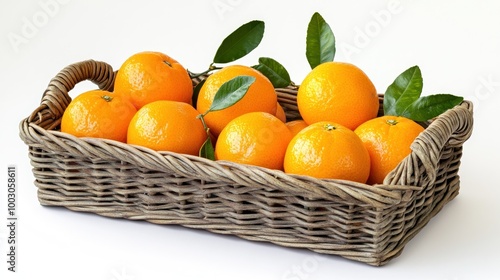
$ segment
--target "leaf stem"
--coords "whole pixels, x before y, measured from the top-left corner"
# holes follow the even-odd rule
[[[202,123],[204,127],[204,128],[207,132],[208,134],[208,129],[209,129],[205,122],[204,118],[209,111],[206,112],[202,114],[199,114],[197,117]]]
[[[195,73],[188,70],[187,70],[191,79],[200,77],[201,76],[208,74],[213,71],[222,69],[222,67],[218,67],[213,64],[215,63],[211,63],[208,69],[200,73]]]
[[[214,148],[211,139],[210,131],[209,127],[205,124],[204,116],[210,112],[210,110],[202,114],[200,114],[196,117],[201,120],[202,124],[203,125],[206,132],[207,137],[199,152],[199,156],[202,157],[213,160],[215,160],[214,153]]]

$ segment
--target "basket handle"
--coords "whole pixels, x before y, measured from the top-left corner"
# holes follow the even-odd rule
[[[460,148],[463,144],[472,134],[473,120],[473,104],[469,101],[463,101],[461,104],[447,111],[438,117],[416,138],[411,147],[412,151],[393,171],[388,174],[384,181],[384,184],[391,184],[420,186],[431,185],[435,182],[443,148],[447,145]],[[426,176],[423,176],[423,171],[420,171],[423,166]]]
[[[47,120],[60,119],[71,100],[71,98],[68,93],[77,84],[82,81],[89,80],[97,85],[100,89],[112,91],[115,77],[115,73],[110,65],[104,62],[91,60],[85,60],[67,66],[58,73],[49,83],[42,97],[40,106],[29,116],[28,123],[34,123],[43,127],[45,123],[55,123]],[[51,126],[58,125],[57,122]]]

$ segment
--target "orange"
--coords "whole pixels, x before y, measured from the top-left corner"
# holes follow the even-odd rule
[[[388,173],[394,169],[411,151],[410,147],[415,138],[425,129],[415,122],[404,117],[383,116],[368,121],[359,126],[355,131],[365,145],[370,155],[371,161],[371,169],[370,176],[368,180],[369,184],[383,183],[384,179]]]
[[[114,86],[114,90],[117,94],[128,97],[134,105],[138,109],[148,103],[159,100],[170,100],[191,103],[191,99],[193,94],[193,85],[187,70],[178,62],[165,54],[158,52],[148,52],[137,53],[129,57],[121,66],[116,76]]]
[[[184,102],[160,100],[149,103],[139,109],[132,119],[128,128],[127,143],[143,146],[158,151],[168,151],[193,155],[198,155],[201,147],[207,138],[207,134],[201,121],[197,117],[199,114],[192,106]]]
[[[80,137],[93,137],[102,138],[126,142],[127,129],[129,122],[136,112],[135,108],[128,100],[107,91],[101,90],[92,90],[80,94],[70,102],[63,114],[61,122],[61,131]]]
[[[373,84],[367,75],[359,68],[353,64],[338,62],[327,62],[319,65],[307,74],[299,88],[297,95],[297,103],[299,111],[303,119],[309,124],[321,121],[328,121],[338,123],[352,130],[362,123],[377,116],[379,107],[379,102],[376,90]]]
[[[277,104],[276,114],[275,114],[277,118],[281,120],[282,122],[286,123],[286,114],[282,106],[278,103]]]
[[[284,162],[284,169],[285,173],[304,175],[320,178],[341,179],[365,183],[370,173],[370,158],[367,150],[357,135],[351,130],[339,124],[331,122],[317,122],[305,128],[292,138],[286,152]]]
[[[277,97],[272,84],[267,77],[251,67],[238,65],[230,65],[209,76],[200,90],[197,101],[197,110],[201,113],[205,113],[210,107],[213,101],[214,97],[221,85],[233,78],[242,75],[252,76],[256,78],[254,82],[249,88],[244,97],[235,104],[225,109],[208,113],[205,117],[205,121],[211,132],[217,137],[225,126],[233,119],[246,113],[253,112],[266,112],[275,115],[277,108]]]
[[[282,170],[284,157],[287,146],[292,137],[291,133],[283,122],[273,115],[265,112],[251,112],[238,117],[232,120],[222,131],[219,136],[216,144],[215,153],[217,160],[225,160],[243,164],[249,164],[274,169]]]
[[[303,120],[295,120],[293,121],[287,122],[285,123],[289,129],[292,133],[293,137],[294,136],[303,129],[307,127],[309,125]]]

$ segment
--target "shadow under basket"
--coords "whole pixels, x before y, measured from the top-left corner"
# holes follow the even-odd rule
[[[51,80],[38,108],[20,123],[20,137],[29,146],[29,156],[41,205],[65,207],[74,211],[92,212],[103,216],[147,221],[158,224],[174,224],[237,236],[247,240],[270,242],[281,246],[307,249],[323,254],[335,255],[376,266],[382,266],[400,254],[405,246],[444,206],[458,194],[460,182],[458,174],[463,144],[471,135],[473,123],[472,103],[465,101],[432,120],[411,146],[412,151],[385,179],[383,184],[375,186],[340,180],[326,180],[288,174],[275,170],[220,161],[212,161],[197,157],[168,152],[159,152],[110,140],[76,137],[59,131],[61,116],[72,98],[67,94],[77,83],[87,80],[94,82],[100,89],[112,90],[116,73],[108,63],[89,60],[67,66]],[[279,102],[284,108],[289,119],[297,118],[296,88],[276,89]],[[378,96],[382,105],[383,95]]]

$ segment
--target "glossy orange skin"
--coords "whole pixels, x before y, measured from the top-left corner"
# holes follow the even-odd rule
[[[284,169],[285,173],[304,175],[325,179],[340,179],[358,182],[365,183],[370,173],[370,158],[367,150],[357,135],[351,130],[339,124],[328,122],[317,122],[301,130],[290,142],[286,152],[284,163]]]
[[[192,106],[183,102],[161,100],[149,103],[141,108],[132,119],[128,128],[128,132],[127,143],[146,147],[158,151],[168,151],[185,154],[198,155],[201,147],[207,138],[207,134],[201,121],[197,117],[199,114]]]
[[[363,71],[353,64],[338,62],[327,62],[317,66],[306,76],[299,88],[297,95],[297,103],[299,111],[303,119],[309,124],[321,121],[328,121],[340,124],[352,130],[364,122],[377,116],[379,107],[379,102],[376,90],[373,84],[369,78]]]
[[[251,112],[238,117],[234,119],[223,129],[218,138],[216,145],[215,152],[217,160],[225,160],[243,164],[255,165],[272,169],[282,170],[284,157],[287,146],[292,137],[292,134],[283,122],[273,115],[265,112]]]
[[[135,108],[128,100],[107,91],[101,90],[92,90],[81,94],[72,100],[64,112],[61,122],[61,131],[80,137],[94,137],[114,140],[122,142],[126,142],[127,131],[129,122],[136,112]]]
[[[303,129],[307,127],[309,125],[303,120],[295,120],[286,123],[287,127],[289,128],[292,133],[293,137],[294,136]]]
[[[281,120],[282,122],[286,123],[287,119],[286,118],[286,114],[282,106],[278,103],[277,104],[276,114],[275,114],[277,118]]]
[[[368,121],[359,126],[355,131],[362,141],[370,154],[371,162],[371,172],[367,184],[381,184],[388,173],[394,169],[405,157],[411,153],[411,145],[415,139],[424,129],[424,128],[412,120],[403,117],[383,116]]]
[[[229,122],[237,117],[250,112],[266,112],[275,115],[277,108],[277,97],[272,84],[267,77],[251,67],[239,65],[232,65],[223,68],[209,76],[200,90],[197,101],[197,110],[201,113],[205,113],[209,109],[218,90],[224,83],[235,77],[242,75],[252,76],[256,78],[255,82],[250,86],[245,96],[234,105],[222,110],[211,112],[205,116],[205,121],[210,130],[216,138],[220,134],[222,130]]]
[[[119,95],[129,98],[136,108],[139,109],[146,104],[159,100],[168,100],[192,103],[193,87],[191,79],[187,71],[179,62],[165,54],[158,52],[152,52],[148,51],[134,54],[127,59],[121,66],[116,76],[114,87],[114,92]]]

